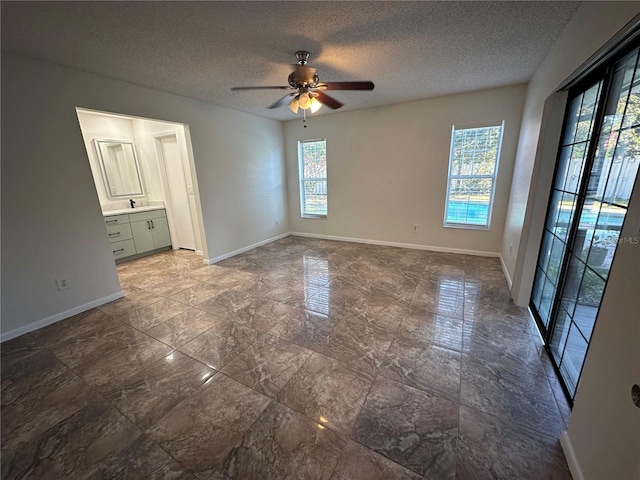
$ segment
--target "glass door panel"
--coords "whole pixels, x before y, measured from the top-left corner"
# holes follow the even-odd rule
[[[591,85],[570,101],[551,194],[532,294],[531,307],[571,400],[575,394],[611,266],[640,164],[640,94],[639,49],[615,63],[610,73],[603,74],[599,82]],[[605,82],[609,79],[608,94],[602,94]]]
[[[597,103],[600,97],[603,81],[599,81],[571,100],[567,117],[565,129],[548,210],[536,272],[532,301],[532,306],[537,317],[541,323],[543,334],[547,331],[552,312],[552,306],[557,294],[561,269],[567,248],[567,240],[576,211],[576,202],[586,162],[586,156],[593,129]]]

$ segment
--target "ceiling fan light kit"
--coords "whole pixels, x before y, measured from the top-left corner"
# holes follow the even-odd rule
[[[307,65],[310,52],[301,50],[294,53],[298,63],[294,65],[295,69],[288,77],[288,86],[257,86],[233,87],[232,90],[261,90],[270,89],[293,90],[267,108],[272,109],[286,105],[296,115],[301,108],[303,112],[303,124],[306,129],[306,111],[309,110],[313,113],[317,112],[323,105],[336,110],[344,105],[340,102],[327,94],[323,90],[356,90],[369,91],[375,89],[372,81],[320,82],[315,67]]]

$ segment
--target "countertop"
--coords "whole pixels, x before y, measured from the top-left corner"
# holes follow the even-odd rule
[[[109,216],[125,214],[137,213],[156,210],[164,209],[164,206],[142,206],[140,207],[119,209],[115,210],[111,210],[103,211],[103,216]]]

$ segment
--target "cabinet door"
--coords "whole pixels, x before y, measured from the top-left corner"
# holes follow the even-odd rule
[[[155,249],[154,240],[149,219],[144,221],[133,222],[130,224],[137,253],[142,253]]]
[[[165,216],[161,218],[155,218],[151,220],[152,224],[152,230],[153,240],[155,248],[160,248],[168,246],[172,244],[167,220]]]

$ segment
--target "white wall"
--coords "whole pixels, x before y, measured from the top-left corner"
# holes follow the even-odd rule
[[[555,164],[555,154],[539,156],[536,164],[536,155],[544,143],[540,137],[543,110],[546,100],[561,84],[571,74],[636,15],[640,12],[640,2],[584,2],[536,71],[529,84],[526,98],[505,226],[505,235],[501,250],[506,266],[513,281],[513,297],[517,304],[528,305],[539,246],[541,231],[533,231],[532,224],[539,226],[543,223],[550,188],[551,176],[544,173],[552,172]],[[538,172],[541,172],[541,185],[537,185]],[[508,251],[513,244],[511,256]]]
[[[113,259],[106,235],[102,215],[76,113],[76,107],[176,122],[188,125],[199,188],[206,239],[205,254],[211,259],[288,232],[282,127],[279,122],[91,74],[50,64],[3,52],[2,57],[2,320],[1,330],[4,338],[26,331],[38,322],[55,319],[84,305],[88,305],[117,294],[120,290]],[[54,277],[63,273],[69,277],[72,288],[63,292],[57,292]],[[274,225],[275,217],[281,220],[279,227]]]
[[[308,128],[303,128],[301,118],[285,123],[285,133],[291,230],[297,232],[443,248],[496,253],[501,250],[504,221],[526,86],[519,85],[429,99],[386,107],[368,109],[308,118]],[[491,226],[490,231],[444,228],[443,223],[452,125],[498,124],[504,120],[505,126]],[[327,138],[328,176],[328,218],[320,220],[300,218],[297,152],[297,142],[302,139]],[[419,224],[419,232],[413,232],[412,224]]]

